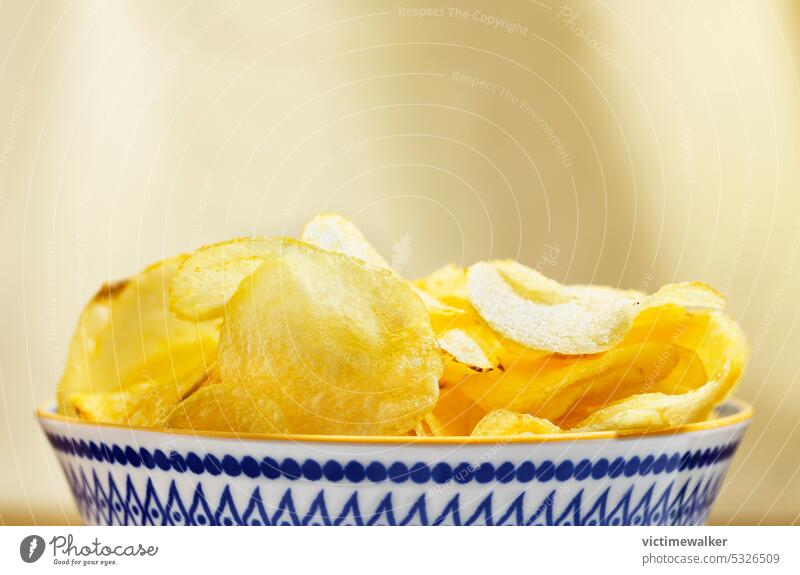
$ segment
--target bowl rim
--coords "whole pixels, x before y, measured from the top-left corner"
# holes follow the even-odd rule
[[[57,413],[55,409],[55,402],[49,402],[36,409],[35,414],[38,419],[70,425],[103,429],[131,431],[199,438],[231,439],[253,441],[275,441],[296,443],[383,444],[459,445],[509,443],[531,444],[570,441],[605,440],[640,438],[655,436],[680,435],[736,426],[752,419],[754,412],[753,406],[746,401],[738,398],[729,398],[719,405],[732,406],[735,411],[728,415],[710,420],[673,427],[652,430],[606,431],[527,435],[523,436],[446,436],[440,437],[424,436],[372,436],[297,434],[267,434],[155,428],[118,424],[90,422]]]

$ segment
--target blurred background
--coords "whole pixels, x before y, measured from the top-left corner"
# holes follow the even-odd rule
[[[32,415],[34,406],[51,399],[80,308],[103,281],[124,277],[165,256],[237,235],[296,233],[316,212],[337,211],[350,216],[407,277],[421,275],[448,261],[466,263],[489,257],[515,257],[559,280],[650,289],[669,281],[703,279],[728,294],[730,313],[742,323],[754,348],[752,360],[738,394],[756,405],[757,414],[710,521],[720,524],[783,524],[800,522],[800,368],[796,354],[800,341],[800,4],[791,1],[599,2],[356,2],[126,2],[106,0],[36,2],[7,0],[0,5],[0,443],[0,523],[70,523],[78,520],[66,483]]]

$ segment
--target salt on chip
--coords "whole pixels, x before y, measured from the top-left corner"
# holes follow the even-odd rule
[[[442,363],[426,308],[405,281],[385,271],[341,254],[297,242],[288,245],[278,254],[267,256],[261,266],[243,281],[227,305],[226,319],[220,336],[219,363],[223,382],[245,386],[264,386],[286,414],[288,429],[294,433],[397,435],[410,431],[435,406]]]
[[[725,300],[711,288],[697,282],[668,285],[649,297],[619,290],[586,286],[563,286],[532,269],[513,262],[479,262],[468,269],[468,282],[471,302],[480,315],[498,334],[531,349],[549,351],[568,355],[591,354],[609,350],[622,341],[639,313],[646,309],[666,305],[706,309],[722,309]]]
[[[601,431],[654,430],[671,427],[677,427],[707,419],[714,407],[719,392],[729,377],[727,366],[713,379],[698,389],[687,393],[671,395],[660,393],[648,393],[636,395],[609,405],[596,411],[571,430],[580,432]]]
[[[74,395],[91,396],[111,392],[117,392],[146,380],[153,380],[167,384],[179,385],[196,380],[214,359],[219,331],[219,321],[186,321],[176,318],[168,309],[168,285],[186,256],[180,256],[151,265],[137,276],[123,282],[104,286],[84,308],[69,347],[65,371],[57,390],[59,412],[69,415],[76,415],[75,407],[69,400]]]
[[[546,419],[518,413],[504,409],[490,411],[476,426],[472,432],[472,436],[508,436],[531,435],[560,433],[562,429]]]
[[[285,417],[281,408],[272,398],[264,386],[244,386],[232,384],[218,383],[203,387],[176,406],[166,418],[166,426],[173,429],[272,434],[287,432]]]

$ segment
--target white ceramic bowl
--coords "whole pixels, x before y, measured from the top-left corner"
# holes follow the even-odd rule
[[[213,433],[171,433],[118,426],[89,424],[55,414],[51,407],[37,412],[42,428],[57,453],[85,523],[105,525],[441,525],[698,525],[705,521],[752,414],[751,406],[733,399],[720,408],[716,419],[670,431],[641,434],[590,433],[573,436],[554,435],[519,438],[378,438],[306,436],[260,436]]]

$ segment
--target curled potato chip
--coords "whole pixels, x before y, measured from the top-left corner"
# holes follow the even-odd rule
[[[706,309],[721,309],[724,305],[724,299],[711,288],[699,283],[670,284],[650,296],[642,296],[637,293],[592,286],[563,286],[536,271],[515,262],[479,262],[468,269],[468,282],[471,302],[481,316],[498,334],[531,349],[556,352],[567,355],[591,354],[609,350],[622,341],[641,310],[667,305]]]
[[[241,281],[257,269],[266,254],[279,252],[288,240],[281,238],[239,238],[202,247],[194,252],[184,261],[170,282],[169,301],[171,311],[180,318],[190,320],[222,317],[225,305],[236,290]]]
[[[287,429],[283,412],[279,405],[270,397],[265,386],[244,386],[232,384],[219,383],[203,387],[175,406],[166,419],[167,428],[248,433],[285,433]]]
[[[594,412],[573,429],[573,431],[600,431],[651,430],[670,427],[674,427],[705,420],[713,410],[720,389],[728,378],[727,367],[717,377],[699,388],[690,392],[674,395],[659,393],[647,393],[633,396],[613,403]]]
[[[457,315],[431,314],[432,323],[440,345],[448,360],[442,380],[445,385],[459,381],[474,371],[485,372],[500,368],[500,356],[506,352],[500,339],[474,310],[470,303],[465,270],[452,264],[448,264],[429,275],[413,282],[419,291],[437,299],[441,303],[462,312]]]
[[[123,390],[101,393],[75,393],[69,396],[68,401],[71,408],[79,418],[85,421],[148,427],[162,426],[168,415],[184,396],[189,395],[201,382],[185,383],[147,381],[130,385]]]
[[[503,409],[490,411],[476,426],[472,432],[472,436],[505,436],[560,433],[562,429],[546,419],[518,413]]]
[[[635,387],[658,373],[657,366],[660,358],[668,352],[669,343],[656,341],[618,348],[602,354],[575,357],[569,356],[549,355],[533,362],[521,361],[509,370],[474,374],[464,379],[460,386],[463,391],[486,410],[504,409],[536,415],[556,422],[563,417],[588,388],[611,385],[627,380],[630,387]],[[670,356],[667,361],[674,362],[674,358]]]
[[[437,335],[437,339],[445,359],[445,369],[441,381],[442,385],[449,385],[457,383],[474,372],[486,372],[502,368],[501,359],[505,353],[504,343],[485,322],[471,310],[464,310],[463,316],[452,318],[438,318],[429,310],[433,327]]]
[[[571,428],[593,413],[609,404],[643,393],[659,393],[672,394],[688,392],[703,386],[708,380],[703,364],[695,353],[685,348],[669,345],[664,347],[654,364],[637,373],[638,366],[631,369],[624,364],[618,365],[592,380],[570,387],[565,397],[556,399],[555,403],[561,403],[566,399],[571,405],[556,421],[562,428]]]
[[[75,394],[92,396],[109,392],[117,392],[148,379],[174,385],[194,381],[205,371],[207,364],[214,360],[219,332],[219,322],[183,321],[173,316],[168,309],[167,289],[170,281],[186,256],[181,256],[160,262],[147,268],[138,276],[117,284],[104,286],[84,309],[69,347],[65,371],[57,390],[58,408],[61,413],[76,415],[75,407],[68,399]]]
[[[296,433],[359,434],[402,434],[411,430],[436,403],[442,364],[426,309],[406,282],[382,269],[364,265],[356,259],[299,242],[288,244],[279,254],[267,256],[257,271],[245,279],[229,302],[220,340],[219,363],[224,383],[265,387],[285,413],[289,431]]]
[[[715,403],[719,403],[729,396],[740,379],[749,357],[749,347],[741,327],[731,318],[718,310],[696,314],[696,318],[676,340],[679,345],[692,349],[698,356],[708,374],[723,373],[724,378],[717,389]]]
[[[478,341],[479,337],[476,333],[457,328],[448,330],[436,337],[441,349],[449,355],[455,361],[474,371],[481,372],[490,371],[497,368],[499,364],[497,357],[490,351],[486,345],[482,346]]]
[[[391,269],[390,265],[366,239],[358,227],[350,221],[340,215],[330,213],[318,215],[305,226],[302,236],[303,241],[326,250],[342,253],[359,259],[369,264],[385,269]]]
[[[399,276],[391,266],[368,241],[357,226],[339,214],[322,214],[317,216],[305,226],[302,236],[303,241],[323,249],[344,254],[358,259],[379,268],[388,270],[392,273]],[[410,283],[411,288],[423,302],[434,323],[450,322],[454,316],[462,315],[463,311],[440,300],[434,295]]]

